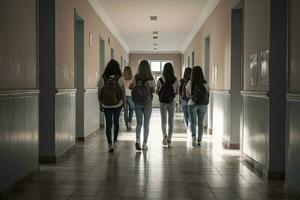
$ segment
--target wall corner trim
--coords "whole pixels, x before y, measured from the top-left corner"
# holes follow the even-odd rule
[[[199,31],[202,27],[208,18],[217,6],[219,4],[220,0],[209,0],[206,5],[203,12],[198,18],[192,29],[188,35],[182,46],[181,51],[183,53],[185,52],[188,46]]]
[[[111,19],[101,4],[102,3],[98,0],[88,0],[89,3],[95,11],[96,13],[99,17],[112,33],[121,44],[123,47],[127,52],[128,53],[130,53],[130,50],[129,46],[120,33],[116,27],[113,23]]]

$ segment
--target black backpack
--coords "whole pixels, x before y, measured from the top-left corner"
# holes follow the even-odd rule
[[[143,105],[148,103],[152,101],[152,97],[151,88],[148,82],[146,81],[138,80],[135,85],[132,91],[132,99],[134,103]]]
[[[104,80],[104,85],[101,91],[101,103],[107,106],[111,106],[118,105],[122,99],[122,93],[121,88],[118,82],[118,81],[120,77],[116,75],[114,78],[110,77],[102,76]]]
[[[194,86],[192,98],[193,102],[198,105],[208,105],[209,101],[209,93],[205,86],[203,85],[205,84],[198,84]]]
[[[183,79],[181,80],[180,91],[180,96],[182,100],[188,101],[189,99],[189,97],[187,97],[186,90],[186,88],[188,81],[187,81]]]
[[[164,82],[162,78],[160,78],[159,81],[160,81],[162,85],[158,95],[159,95],[159,101],[162,103],[171,103],[175,97],[174,90],[173,86],[174,82],[173,83],[165,81]]]

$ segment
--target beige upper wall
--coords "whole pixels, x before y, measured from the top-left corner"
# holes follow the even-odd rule
[[[105,42],[105,65],[110,59],[110,49],[113,48],[115,53],[115,59],[120,62],[121,56],[128,62],[129,58],[128,53],[115,38],[96,13],[88,2],[87,0],[56,0],[56,88],[74,88],[74,9],[84,20],[84,37],[85,55],[84,59],[85,69],[85,88],[96,88],[98,80],[103,70],[99,73],[100,65],[100,47],[99,42],[100,36]],[[89,46],[89,33],[92,33],[93,39],[92,47]],[[108,45],[108,38],[110,38],[110,45]]]
[[[0,0],[0,66],[0,89],[8,90],[13,89],[37,89],[37,59],[36,44],[37,46],[36,37],[36,0],[30,0],[22,1],[18,0]]]
[[[129,66],[131,67],[134,74],[137,72],[137,69],[140,61],[143,60],[171,60],[173,61],[175,76],[179,79],[181,78],[182,74],[181,72],[182,68],[182,63],[181,54],[130,54],[129,57]]]
[[[209,35],[210,41],[210,60],[209,77],[205,77],[209,81],[210,87],[214,89],[230,89],[230,59],[231,45],[230,40],[231,28],[231,10],[235,4],[236,0],[227,0],[225,1],[220,1],[220,2],[199,31],[191,42],[186,50],[183,55],[184,65],[187,66],[187,60],[189,55],[190,59],[190,63],[192,63],[192,52],[195,51],[195,65],[204,66],[204,48],[205,40]],[[211,70],[213,66],[217,66],[218,70],[218,75],[216,85],[211,84],[212,79]]]
[[[262,86],[260,73],[261,71],[261,52],[269,49],[270,43],[270,0],[245,0],[244,3],[244,90],[248,90],[261,91],[268,90],[267,86]],[[257,85],[251,86],[249,81],[250,55],[253,54],[258,53],[257,78]]]

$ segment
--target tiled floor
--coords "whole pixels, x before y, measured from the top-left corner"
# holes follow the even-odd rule
[[[235,151],[228,151],[218,150],[214,147],[209,137],[205,138],[206,142],[199,148],[191,148],[183,129],[181,115],[176,115],[176,124],[173,144],[173,148],[163,148],[161,144],[160,120],[158,112],[154,112],[151,124],[151,130],[148,151],[137,152],[134,147],[135,133],[121,133],[117,150],[113,153],[108,153],[106,141],[103,134],[98,134],[86,143],[77,144],[73,155],[63,162],[56,165],[43,165],[38,176],[17,186],[10,199],[52,199],[63,200],[67,199],[86,200],[94,199],[105,200],[114,200],[127,199],[131,200],[150,199],[169,199],[180,200],[203,199],[288,199],[287,191],[285,191],[283,181],[264,181],[245,166],[239,162],[239,153]]]

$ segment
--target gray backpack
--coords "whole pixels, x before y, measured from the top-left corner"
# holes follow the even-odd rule
[[[148,82],[146,81],[138,80],[135,85],[135,86],[132,91],[132,98],[134,103],[144,105],[142,104],[146,104],[150,102],[151,102],[153,97],[151,92],[151,88]]]

